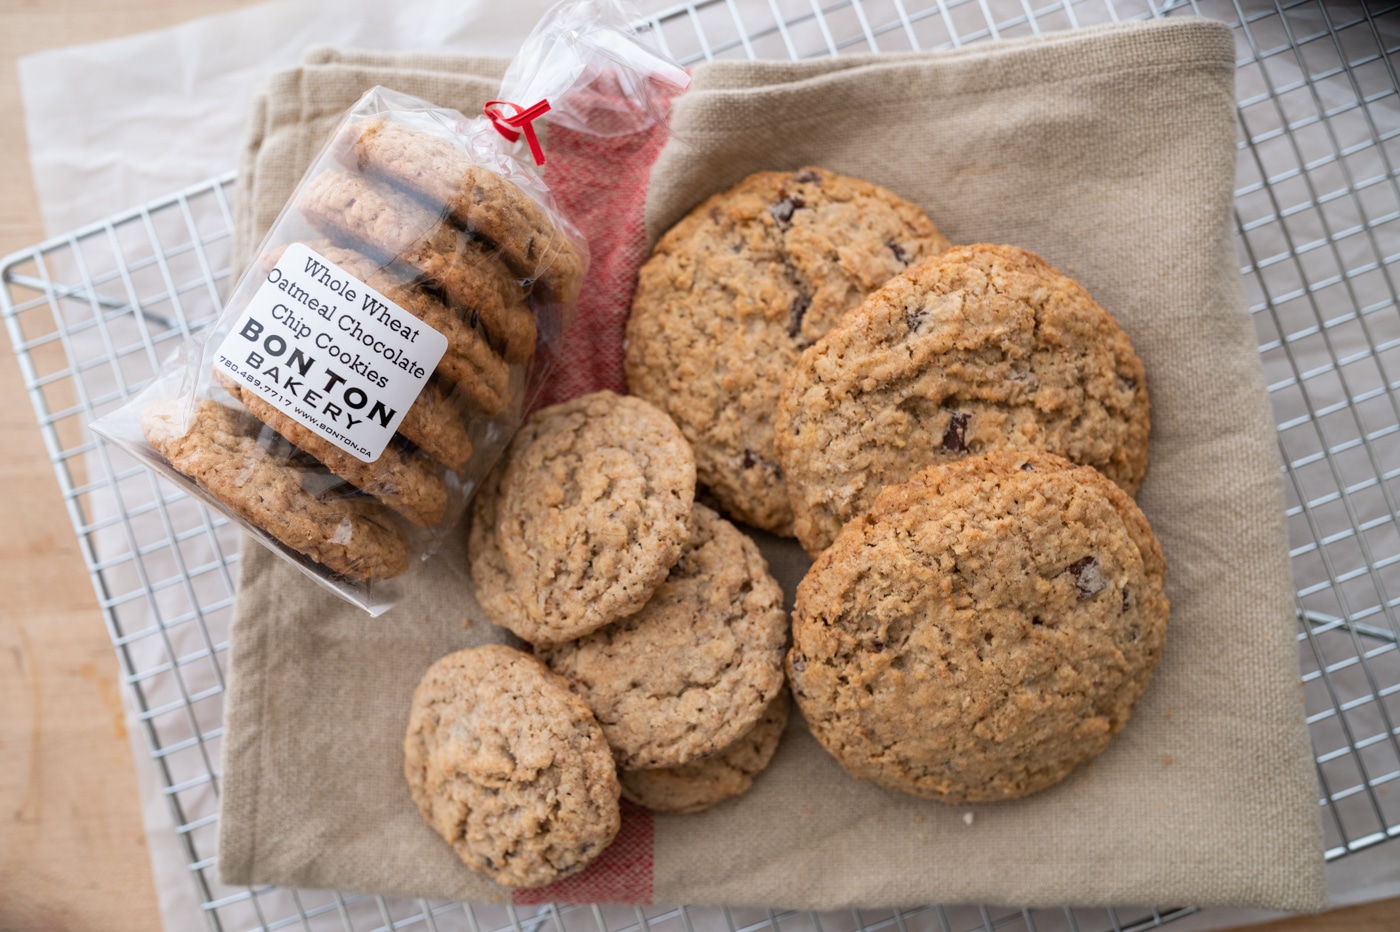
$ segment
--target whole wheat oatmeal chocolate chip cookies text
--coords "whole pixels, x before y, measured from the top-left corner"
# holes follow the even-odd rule
[[[811,555],[823,550],[847,521],[865,511],[883,487],[903,481],[923,467],[994,449],[1045,450],[1097,468],[1133,495],[1147,470],[1149,407],[1144,368],[1122,328],[1083,288],[1031,253],[1015,247],[978,244],[951,249],[908,270],[874,294],[807,351],[785,379],[777,414],[777,447],[794,513],[796,534]]]
[[[841,314],[911,264],[949,245],[920,208],[875,185],[812,167],[794,172],[762,172],[701,203],[659,241],[650,260],[642,268],[628,324],[625,363],[629,390],[663,407],[676,421],[695,450],[699,481],[711,490],[726,512],[745,523],[790,537],[792,515],[774,447],[772,422],[782,375],[795,364],[800,351],[832,327]]]
[[[404,747],[404,772],[411,794],[426,822],[452,846],[466,865],[509,887],[536,887],[580,871],[610,844],[620,827],[619,786],[608,745],[588,708],[536,659],[505,645],[489,645],[453,653],[432,664],[415,690]]]
[[[1165,560],[1147,521],[1127,494],[1091,467],[1078,467],[1052,454],[999,451],[928,469],[878,495],[870,511],[848,523],[799,584],[787,667],[795,698],[815,738],[854,776],[892,789],[948,802],[1019,798],[1049,787],[1104,749],[1127,720],[1160,658],[1166,637]]]

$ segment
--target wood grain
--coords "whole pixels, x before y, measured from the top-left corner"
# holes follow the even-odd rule
[[[0,711],[0,930],[151,930],[160,926],[121,700],[119,670],[14,357],[6,339],[0,359],[0,529]],[[18,57],[47,48],[111,38],[253,4],[247,0],[0,0],[0,166],[0,256],[44,238],[29,171],[16,68]],[[1400,929],[1399,899],[1255,927],[1258,932],[1379,932]],[[198,916],[182,928],[203,927]]]
[[[0,700],[0,930],[148,930],[161,928],[120,692],[120,671],[8,340],[0,351],[0,544]],[[251,0],[46,0],[42,3],[0,0],[0,166],[0,257],[41,240],[44,234],[31,181],[15,63],[20,56],[52,47],[99,40],[167,26],[191,18],[251,4]],[[202,918],[192,915],[187,928],[202,928]]]

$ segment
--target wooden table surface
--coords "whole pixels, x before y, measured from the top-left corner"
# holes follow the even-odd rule
[[[0,489],[0,593],[0,755],[0,930],[149,930],[161,927],[122,705],[118,667],[8,340],[0,343]],[[16,67],[19,56],[48,48],[99,40],[172,25],[191,18],[254,4],[247,0],[0,0],[0,223],[0,257],[44,238],[29,170]],[[1399,899],[1254,928],[1275,932],[1378,932],[1400,929]],[[202,928],[200,918],[191,916],[187,928]]]

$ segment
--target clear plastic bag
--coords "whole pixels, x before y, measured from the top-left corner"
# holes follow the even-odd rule
[[[560,3],[537,27],[510,71],[533,76],[523,85],[507,75],[500,97],[474,118],[383,88],[373,88],[352,108],[314,161],[212,325],[186,343],[149,387],[92,427],[224,513],[319,583],[377,616],[399,600],[406,571],[436,550],[513,434],[550,367],[552,351],[587,274],[588,247],[554,202],[536,167],[544,158],[534,121],[550,111],[586,132],[612,133],[618,120],[654,119],[646,91],[651,80],[682,81],[685,73],[635,42],[613,3]],[[603,121],[580,119],[573,97],[592,94],[600,82],[638,92]]]

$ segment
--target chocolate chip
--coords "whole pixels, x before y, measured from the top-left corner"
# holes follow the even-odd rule
[[[793,655],[791,663],[793,670],[799,673],[805,671],[806,664],[805,657],[799,654]]]
[[[1025,462],[1020,467],[1022,471],[1035,471],[1035,467],[1029,462]]]
[[[869,648],[872,652],[877,653],[882,652],[885,648],[885,642],[878,640],[874,640],[870,643]]]
[[[1130,607],[1130,598],[1128,590],[1125,588],[1122,592],[1122,611],[1126,613]]]
[[[1036,627],[1040,627],[1044,625],[1044,623],[1041,617],[1037,615],[1032,617],[1032,625]]]
[[[971,416],[967,412],[950,412],[950,418],[942,439],[942,448],[947,451],[957,453],[967,452],[968,448],[966,444],[966,429]]]
[[[1106,588],[1107,583],[1095,557],[1090,556],[1079,559],[1065,570],[1075,577],[1075,584],[1079,599],[1087,599]]]
[[[1140,638],[1140,629],[1136,626],[1131,626],[1127,633],[1129,642],[1137,642]]]
[[[788,333],[790,337],[797,338],[801,335],[802,324],[805,314],[810,307],[810,298],[804,295],[798,295],[793,301],[790,310],[790,322]]]
[[[474,329],[478,327],[480,316],[480,311],[476,309],[472,309],[469,319],[469,326]]]
[[[896,260],[907,266],[909,265],[909,256],[905,249],[897,242],[891,240],[885,244],[892,252]]]
[[[746,448],[743,452],[743,456],[741,462],[743,468],[748,469],[752,468],[759,463],[758,458],[754,456],[753,452]]]
[[[821,177],[814,171],[810,170],[806,170],[795,176],[795,181],[801,183],[807,183],[821,186]]]
[[[919,326],[928,317],[928,309],[921,307],[918,307],[910,309],[906,309],[904,316],[907,328],[911,333],[916,332]]]
[[[789,225],[794,212],[798,209],[805,207],[805,201],[799,197],[785,197],[784,199],[770,206],[769,211],[780,228],[785,228]]]
[[[1132,392],[1136,390],[1137,386],[1137,381],[1128,376],[1118,375],[1117,382],[1120,390],[1127,392]]]

